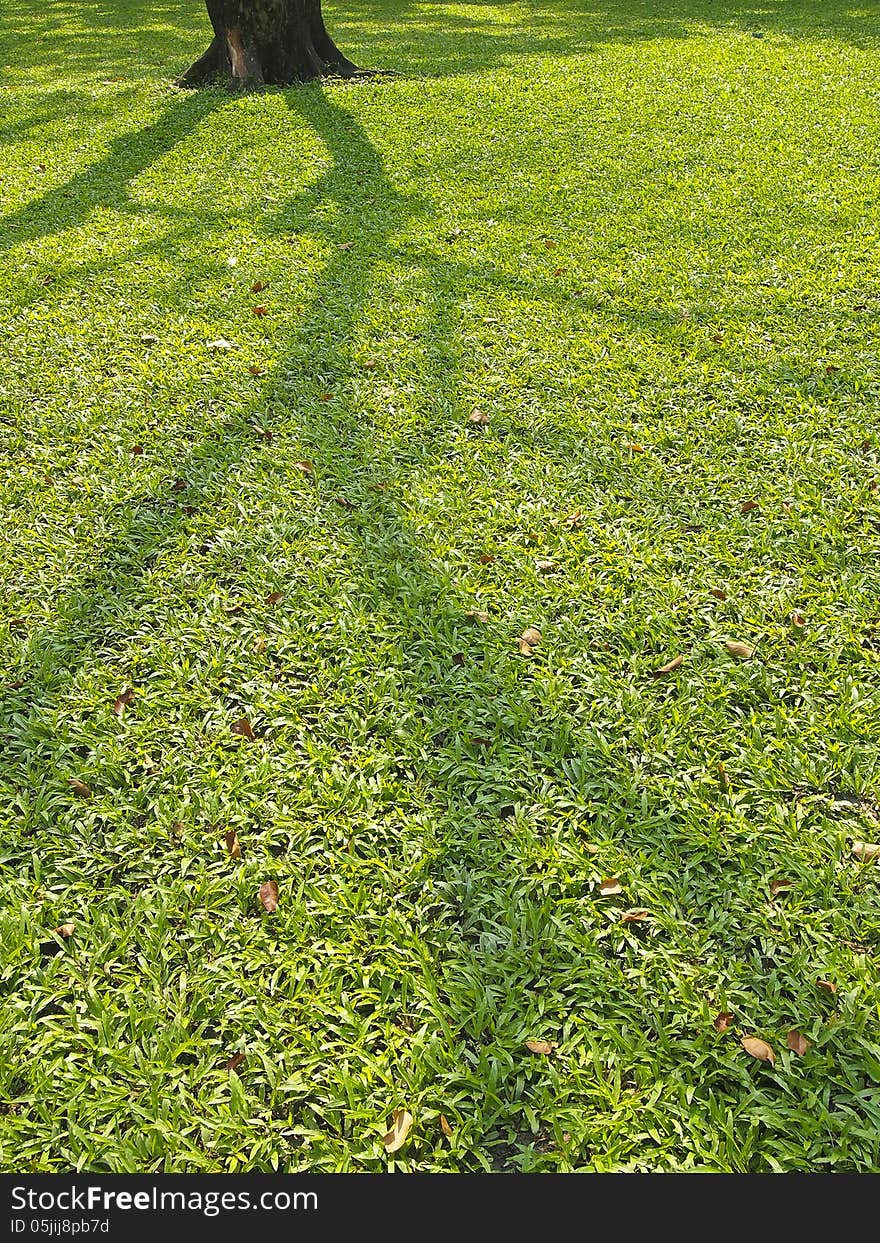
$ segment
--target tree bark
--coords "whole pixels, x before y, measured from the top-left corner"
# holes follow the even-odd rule
[[[362,72],[339,51],[327,32],[322,16],[321,0],[205,0],[214,31],[214,38],[207,50],[178,80],[178,85],[195,86],[214,81],[225,81],[242,89],[263,84],[286,85],[330,75],[350,77]]]

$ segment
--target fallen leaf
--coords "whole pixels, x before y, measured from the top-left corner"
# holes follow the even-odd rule
[[[790,515],[793,511],[794,507],[792,502],[786,501],[782,501],[782,508],[785,513]]]
[[[362,368],[366,370],[374,370],[378,365],[377,360],[373,359],[368,359],[361,363]]]
[[[65,939],[69,938],[73,935],[75,928],[75,922],[66,922],[53,929],[53,933]]]
[[[864,861],[870,861],[880,857],[880,844],[860,841],[853,841],[851,849],[852,853],[858,858]]]
[[[388,484],[384,482],[378,482],[368,485],[368,490],[375,492],[381,492],[387,490]]]
[[[349,250],[353,247],[353,242],[349,241],[349,242],[340,243],[338,248],[341,250]]]
[[[780,891],[794,887],[794,882],[786,879],[776,879],[770,883],[770,891],[773,896],[776,896]]]
[[[465,615],[467,618],[473,622],[488,623],[490,619],[490,616],[488,612],[480,610],[468,610]]]
[[[131,446],[130,452],[135,456],[139,456],[143,455],[144,450],[142,445],[136,444]]]
[[[336,504],[340,505],[343,508],[348,511],[352,511],[356,508],[355,504],[346,498],[341,496],[338,496],[333,498]]]
[[[719,1013],[714,1020],[713,1025],[717,1032],[722,1033],[730,1026],[734,1019],[733,1013],[724,1011]]]
[[[386,1151],[390,1154],[398,1151],[404,1145],[413,1123],[413,1116],[407,1110],[395,1110],[392,1116],[392,1127],[384,1136],[382,1142]]]
[[[451,1138],[454,1132],[453,1129],[445,1115],[441,1113],[439,1118],[441,1129],[444,1135]]]
[[[468,417],[468,422],[471,423],[485,425],[490,421],[490,416],[486,413],[476,407]]]
[[[537,628],[529,626],[522,634],[519,641],[533,647],[537,645],[541,642],[541,633]]]
[[[301,473],[309,477],[314,477],[314,468],[312,463],[307,460],[294,462],[293,467]]]
[[[45,275],[40,282],[43,287],[47,287],[51,285],[55,281],[55,277],[51,275]]]
[[[263,440],[268,443],[272,442],[274,437],[272,431],[259,425],[255,425],[254,430],[257,435]]]
[[[252,376],[259,377],[264,375],[264,370],[256,364],[248,366],[247,370]]]
[[[810,1042],[796,1029],[792,1029],[787,1034],[786,1040],[787,1046],[790,1050],[799,1056],[804,1056],[810,1046]]]
[[[235,348],[233,343],[224,338],[220,338],[207,342],[206,349],[213,351],[228,351]]]
[[[631,452],[638,453],[642,453],[645,451],[643,445],[636,443],[630,443],[626,446]]]
[[[715,598],[722,602],[727,600],[728,597],[726,592],[722,589],[718,588],[710,589],[710,594]]]
[[[540,1039],[530,1039],[525,1042],[525,1047],[531,1052],[540,1055],[549,1056],[558,1046],[557,1042]]]
[[[252,312],[254,316],[260,318],[265,317],[268,313],[268,307],[264,305],[261,305],[252,307]]]
[[[837,986],[834,982],[820,977],[816,982],[817,987],[831,995],[837,994],[838,990]]]
[[[741,1038],[741,1044],[745,1051],[758,1060],[764,1062],[770,1062],[771,1065],[775,1064],[775,1053],[771,1046],[766,1042],[759,1038],[750,1036],[746,1036]]]
[[[723,332],[716,332],[711,335],[711,340],[716,343],[721,343],[725,340]]]
[[[586,842],[583,845],[584,850],[593,855],[597,855],[600,851],[600,847],[594,843]]]
[[[540,559],[535,561],[535,568],[538,573],[547,573],[551,571],[555,568],[556,564],[552,559]]]
[[[80,797],[87,799],[92,797],[92,791],[89,786],[78,778],[69,778],[68,782],[74,793]]]
[[[236,734],[245,738],[250,741],[255,741],[255,736],[251,724],[247,718],[243,717],[232,724],[230,728],[232,733]]]
[[[125,708],[133,702],[136,694],[132,688],[126,688],[115,700],[113,706],[113,712],[120,717],[124,714]]]
[[[622,887],[617,877],[607,877],[602,880],[597,890],[601,896],[613,896],[622,893]]]
[[[254,294],[258,294],[267,288],[267,283],[257,279],[251,286],[251,292]]]
[[[733,656],[742,659],[749,659],[754,653],[754,648],[744,642],[736,641],[725,641],[724,646],[728,652]]]
[[[642,909],[638,909],[625,912],[621,915],[621,923],[628,923],[643,922],[649,918],[649,911]]]
[[[179,493],[185,490],[188,485],[186,480],[182,478],[176,478],[171,486],[170,491],[173,493]]]
[[[452,656],[452,663],[457,666],[463,666],[465,663],[465,658],[464,653],[460,652],[456,653]]]
[[[554,239],[550,238],[544,238],[544,245],[545,249],[549,250],[553,250],[557,247],[557,243]]]
[[[225,843],[229,854],[232,859],[240,860],[242,856],[241,846],[235,830],[230,828],[225,834]]]
[[[830,376],[840,371],[840,367],[833,364],[829,364],[825,366],[825,371],[826,375]]]
[[[803,614],[797,612],[792,615],[791,622],[793,626],[798,629],[802,629],[806,625],[806,620]]]
[[[322,402],[327,403],[333,400],[333,393],[329,392],[326,392],[319,395],[319,400]]]
[[[235,1071],[245,1060],[245,1054],[240,1052],[231,1056],[225,1063],[225,1069],[228,1071]]]
[[[581,510],[577,510],[562,519],[562,524],[572,529],[573,529],[582,525],[585,519],[584,515]]]
[[[140,339],[142,344],[153,344],[158,342],[159,338],[156,334],[150,333],[142,333]]]
[[[759,504],[756,500],[748,500],[740,505],[740,512],[743,514],[747,514],[760,507]]]
[[[684,660],[684,655],[678,655],[662,666],[652,672],[652,676],[657,677],[672,672],[681,666]]]
[[[283,598],[283,593],[279,591],[273,591],[266,596],[265,603],[270,606],[273,606],[279,603]]]
[[[277,910],[279,895],[279,889],[277,883],[273,880],[267,880],[260,887],[258,894],[261,903],[267,912],[273,913]]]
[[[261,653],[266,652],[267,645],[267,641],[265,637],[260,635],[254,636],[253,645],[254,652]]]

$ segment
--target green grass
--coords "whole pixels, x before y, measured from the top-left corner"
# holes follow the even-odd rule
[[[0,611],[1,1166],[8,1170],[880,1170],[877,868],[851,858],[849,839],[880,840],[880,519],[877,6],[856,0],[609,0],[484,4],[356,0],[327,14],[343,51],[396,77],[235,97],[168,85],[208,41],[200,4],[182,0],[6,0],[3,132]],[[394,1108],[416,1119],[404,1150],[388,1157],[380,1140]],[[743,1034],[772,1043],[775,1067],[747,1056]],[[256,891],[268,877],[280,886],[277,913],[263,912]],[[531,624],[543,635],[530,657],[514,641]],[[785,1048],[792,1027],[812,1042],[800,1059]],[[752,660],[731,658],[725,639],[757,646]],[[526,1050],[530,1038],[558,1042],[548,1058]],[[113,702],[130,685],[136,697],[120,718]],[[227,829],[236,830],[244,859],[228,857]],[[607,876],[620,877],[621,895],[599,895]],[[230,731],[247,716],[254,742]]]

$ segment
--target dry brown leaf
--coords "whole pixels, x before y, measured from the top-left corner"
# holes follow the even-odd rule
[[[527,644],[532,647],[538,645],[541,641],[541,633],[537,628],[530,626],[524,631],[520,637],[520,641]]]
[[[231,1056],[225,1063],[225,1069],[228,1071],[235,1071],[245,1060],[245,1054],[240,1052]]]
[[[870,861],[880,857],[880,844],[860,841],[853,841],[851,849],[853,855],[864,861]]]
[[[483,554],[477,559],[479,564],[486,565],[493,563],[497,559],[494,554]]]
[[[747,514],[760,507],[759,504],[756,500],[748,500],[740,505],[740,512],[743,514]]]
[[[254,364],[255,365],[249,365],[247,368],[248,373],[253,376],[259,377],[265,374],[263,369],[259,366]]]
[[[766,1042],[759,1038],[750,1036],[745,1036],[741,1038],[741,1044],[745,1051],[758,1060],[764,1062],[770,1062],[771,1065],[775,1064],[775,1053],[771,1046]]]
[[[724,646],[730,655],[740,659],[749,659],[754,653],[754,648],[744,642],[736,641],[725,641]]]
[[[723,1011],[718,1014],[714,1020],[713,1025],[717,1032],[722,1033],[732,1024],[734,1017],[732,1012]]]
[[[251,286],[251,292],[254,294],[258,294],[267,288],[267,283],[257,279]]]
[[[474,622],[488,623],[490,619],[490,616],[488,612],[480,610],[468,610],[465,615],[470,620]]]
[[[135,444],[131,446],[130,452],[135,456],[139,456],[143,455],[144,450],[142,444]]]
[[[261,653],[266,652],[267,645],[267,641],[265,637],[261,635],[254,636],[253,645],[254,652]]]
[[[817,987],[831,995],[837,994],[838,990],[837,986],[834,982],[820,977],[816,982]]]
[[[350,241],[346,242],[340,243],[338,247],[339,251],[340,250],[346,251],[351,249],[354,243]]]
[[[572,529],[581,526],[585,520],[584,514],[579,509],[562,519],[562,524]]]
[[[794,887],[794,882],[786,879],[776,879],[770,883],[770,891],[773,896],[776,896],[780,891],[792,888]]]
[[[225,834],[225,843],[229,854],[232,859],[240,860],[242,856],[241,846],[235,830],[230,828]]]
[[[626,446],[631,452],[638,453],[644,453],[644,448],[641,444],[635,443],[630,443]]]
[[[556,567],[556,563],[550,559],[540,559],[535,561],[535,568],[538,573],[549,573]]]
[[[622,887],[617,877],[608,877],[603,879],[600,883],[598,891],[602,896],[613,896],[622,893]]]
[[[652,672],[652,676],[657,677],[672,672],[681,666],[684,660],[684,655],[678,655],[662,666]]]
[[[797,612],[792,615],[791,622],[796,629],[801,629],[806,625],[806,620],[803,614]]]
[[[789,515],[793,512],[794,506],[792,502],[788,501],[782,501],[782,508],[785,513]]]
[[[398,1151],[404,1145],[413,1123],[413,1116],[406,1110],[395,1110],[392,1116],[392,1127],[384,1136],[382,1142],[386,1151],[390,1154]]]
[[[337,496],[333,498],[336,504],[340,505],[344,509],[349,512],[355,510],[356,505],[347,498],[342,496]]]
[[[456,653],[452,656],[452,663],[457,666],[463,666],[465,663],[465,657],[464,653],[460,652]]]
[[[710,589],[710,594],[719,601],[726,601],[728,597],[726,592],[722,589],[718,588]]]
[[[308,460],[304,460],[293,463],[294,469],[309,477],[314,476],[314,468],[312,463]]]
[[[540,1039],[530,1039],[525,1042],[525,1047],[531,1052],[540,1055],[549,1056],[558,1046],[557,1042]]]
[[[638,909],[625,912],[621,915],[621,923],[628,923],[643,922],[649,918],[649,911],[642,909]]]
[[[283,598],[283,593],[279,591],[273,591],[266,596],[265,603],[268,605],[273,606],[279,603]]]
[[[125,708],[134,701],[135,695],[133,688],[126,688],[115,700],[113,706],[113,713],[120,717],[123,715]]]
[[[369,359],[361,363],[362,368],[368,370],[374,370],[378,365],[377,360],[373,359]]]
[[[268,307],[264,305],[252,307],[252,312],[254,316],[260,318],[265,317],[268,313]]]
[[[251,725],[248,718],[244,717],[230,725],[231,732],[245,738],[250,741],[255,741],[255,736]]]
[[[75,794],[81,798],[88,799],[92,797],[92,789],[85,783],[77,778],[69,778],[68,783]]]
[[[439,1119],[442,1132],[447,1138],[452,1137],[454,1132],[453,1128],[444,1114],[441,1113]]]
[[[478,408],[474,408],[468,417],[468,422],[471,423],[483,425],[487,424],[490,420],[490,416],[486,413]]]
[[[600,853],[600,847],[594,843],[586,842],[583,845],[584,850],[593,855]]]
[[[786,1040],[787,1046],[790,1050],[799,1056],[804,1056],[810,1046],[810,1042],[796,1029],[792,1029],[787,1034]]]
[[[66,939],[73,935],[75,927],[75,922],[66,922],[53,929],[53,933],[65,939]]]
[[[267,912],[274,913],[277,909],[279,897],[279,889],[277,883],[273,880],[267,880],[260,887],[258,892],[259,900]]]

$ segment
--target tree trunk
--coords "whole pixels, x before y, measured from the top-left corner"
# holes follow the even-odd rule
[[[178,80],[178,85],[195,86],[212,81],[225,81],[242,88],[267,84],[287,85],[296,81],[305,81],[332,74],[350,78],[360,72],[339,50],[326,31],[321,10],[321,0],[205,0],[214,31],[214,38],[208,49]]]

